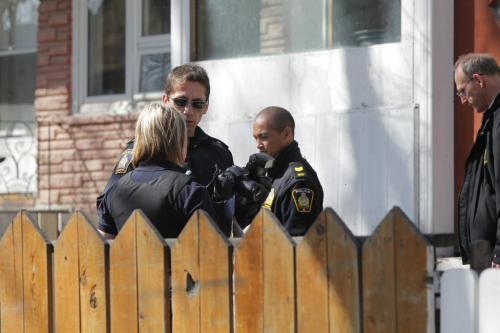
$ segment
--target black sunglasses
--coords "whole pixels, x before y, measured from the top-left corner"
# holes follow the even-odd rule
[[[187,106],[189,101],[188,99],[180,97],[181,98],[171,98],[175,106],[183,108]],[[207,102],[206,101],[198,100],[192,100],[191,103],[191,107],[195,109],[203,109],[207,104]]]

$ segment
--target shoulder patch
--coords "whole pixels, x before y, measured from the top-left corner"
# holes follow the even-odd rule
[[[297,188],[292,191],[292,195],[294,202],[297,211],[303,213],[307,213],[311,212],[313,202],[314,198],[314,191],[308,188]]]
[[[122,175],[128,172],[130,167],[131,167],[132,149],[127,149],[122,152],[120,159],[116,165],[115,168],[114,173]]]

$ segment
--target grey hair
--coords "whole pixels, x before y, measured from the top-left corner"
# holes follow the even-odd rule
[[[187,141],[187,136],[185,120],[181,113],[170,107],[157,103],[152,103],[144,108],[139,115],[136,125],[135,134],[135,141],[132,156],[132,162],[135,166],[141,161],[154,160],[169,161],[179,165],[184,161],[183,148]]]
[[[472,75],[476,73],[486,75],[491,75],[500,74],[500,69],[496,61],[492,56],[488,54],[469,53],[467,54],[461,55],[455,63],[455,71],[459,66],[467,77],[472,78]]]

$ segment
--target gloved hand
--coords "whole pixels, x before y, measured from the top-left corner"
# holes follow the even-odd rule
[[[236,183],[239,179],[244,178],[248,176],[248,170],[235,165],[234,165],[219,173],[215,178],[214,184],[213,199],[215,202],[219,202],[227,200],[233,196],[234,192],[234,188]]]
[[[236,183],[235,190],[240,196],[250,202],[255,203],[263,203],[269,193],[271,187],[267,188],[259,182],[249,179],[243,179]]]

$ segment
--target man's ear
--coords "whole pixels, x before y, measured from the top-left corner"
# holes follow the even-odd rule
[[[162,95],[162,100],[165,105],[168,101],[168,96],[165,94]]]
[[[478,84],[479,82],[480,87],[483,88],[485,84],[485,81],[483,75],[475,73],[475,74],[472,75],[472,79],[476,81]]]
[[[285,138],[290,141],[293,141],[294,137],[293,136],[292,130],[289,126],[285,127],[283,131],[284,131]]]

